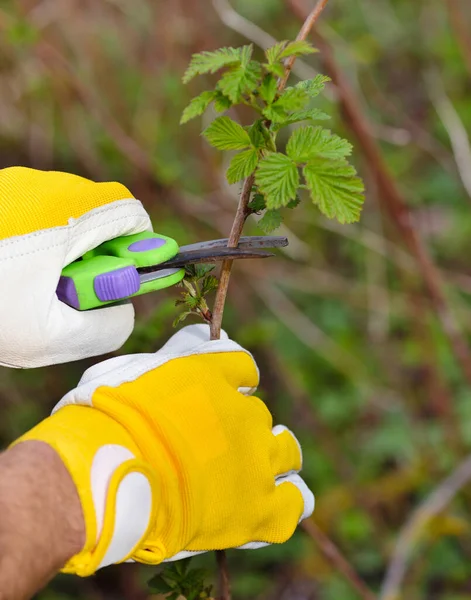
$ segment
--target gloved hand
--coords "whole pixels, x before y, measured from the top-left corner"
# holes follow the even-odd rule
[[[123,185],[116,183],[96,183],[68,173],[46,172],[20,167],[0,169],[0,365],[15,367],[33,367],[70,361],[101,354],[114,350],[122,345],[133,329],[134,313],[131,303],[87,312],[76,311],[58,300],[56,290],[62,268],[103,242],[116,237],[152,230],[149,218],[143,207]]]
[[[272,418],[263,401],[250,395],[259,382],[258,370],[251,355],[225,336],[219,341],[210,341],[207,325],[192,325],[180,331],[157,353],[117,357],[92,367],[85,372],[77,387],[61,400],[50,417],[17,441],[38,440],[46,442],[58,452],[75,482],[81,502],[86,526],[86,544],[82,551],[70,560],[64,570],[85,576],[104,566],[131,559],[150,564],[182,558],[192,553],[234,547],[255,548],[268,543],[281,543],[291,536],[300,520],[309,516],[314,509],[314,497],[298,474],[302,464],[301,449],[294,435],[283,426],[272,427]]]

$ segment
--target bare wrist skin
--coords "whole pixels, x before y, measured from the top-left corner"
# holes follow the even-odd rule
[[[85,542],[85,530],[81,507],[75,485],[57,453],[45,443],[36,441],[26,441],[0,454],[0,600],[21,600],[29,598],[52,577],[70,558],[81,550]]]

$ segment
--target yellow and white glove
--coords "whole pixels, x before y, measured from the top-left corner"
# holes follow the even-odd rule
[[[11,167],[0,171],[0,365],[14,367],[34,367],[65,362],[102,354],[119,348],[131,333],[135,321],[132,304],[108,307],[88,312],[77,311],[58,300],[56,292],[62,268],[107,240],[152,229],[149,218],[141,203],[133,197],[127,188],[117,182],[97,183],[69,173],[39,171],[22,167]]]
[[[75,482],[81,502],[86,526],[86,543],[82,551],[69,561],[64,571],[86,576],[107,565],[130,560],[153,564],[215,549],[234,548],[256,548],[267,544],[284,542],[292,535],[299,521],[311,515],[314,507],[314,497],[298,473],[302,465],[301,449],[294,435],[284,426],[272,427],[272,416],[262,401],[251,395],[259,380],[258,370],[251,355],[225,335],[219,341],[210,341],[207,325],[193,325],[179,331],[159,352],[113,358],[87,370],[76,388],[59,401],[51,416],[17,441],[38,440],[46,442],[58,452]]]

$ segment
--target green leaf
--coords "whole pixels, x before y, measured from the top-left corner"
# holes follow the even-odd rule
[[[257,119],[251,126],[246,129],[248,133],[251,140],[251,143],[254,148],[261,148],[266,146],[265,141],[265,136],[262,132],[264,128],[263,119]]]
[[[217,118],[204,130],[202,134],[212,146],[220,150],[233,150],[244,149],[250,146],[251,142],[249,134],[242,126],[226,116],[222,116]]]
[[[173,591],[174,587],[170,585],[163,579],[161,574],[155,576],[149,580],[148,585],[152,591],[156,593],[165,594]],[[174,325],[175,327],[180,321],[175,320]],[[178,319],[183,315],[179,315]]]
[[[197,280],[201,279],[211,272],[215,269],[215,265],[213,264],[200,263],[194,265],[195,271],[195,276]]]
[[[319,51],[310,44],[310,43],[304,40],[296,40],[291,42],[286,45],[276,59],[279,60],[292,56],[300,56],[312,54]]]
[[[244,94],[248,94],[252,92],[257,88],[261,74],[261,65],[256,61],[251,61],[246,65],[242,64],[225,72],[217,84],[218,89],[234,103],[240,102]]]
[[[202,279],[215,268],[214,264],[199,263],[197,264],[187,264],[185,267],[185,278],[180,285],[188,288],[188,284],[195,295],[196,291],[191,284],[197,282]]]
[[[286,89],[280,97],[272,106],[280,106],[284,108],[284,110],[289,111],[298,110],[304,107],[309,98],[307,93],[305,90],[294,88]]]
[[[345,160],[338,160],[334,161],[320,158],[311,161],[304,167],[303,172],[313,200],[318,206],[322,213],[329,218],[336,218],[341,223],[349,223],[358,221],[364,199],[364,186],[362,181],[356,174],[356,170]]]
[[[303,90],[307,93],[310,98],[314,98],[318,96],[320,92],[324,89],[325,83],[331,81],[330,77],[319,74],[312,79],[306,80],[300,82],[294,86],[294,89],[299,89]],[[290,87],[286,89],[291,89]]]
[[[218,288],[219,283],[218,279],[214,276],[210,276],[206,277],[203,281],[201,289],[203,295],[206,295],[215,290]]]
[[[227,179],[229,183],[234,183],[250,175],[255,169],[258,163],[258,151],[254,148],[250,148],[243,151],[233,157],[227,172]]]
[[[270,132],[267,128],[265,124],[265,119],[261,118],[254,122],[251,126],[246,129],[252,142],[252,146],[259,149],[262,148],[273,150],[273,143]]]
[[[317,156],[333,159],[341,159],[351,154],[352,146],[348,141],[319,126],[317,127],[307,126],[295,130],[289,138],[286,149],[288,156],[298,163],[305,162]]]
[[[204,91],[199,95],[192,99],[189,105],[184,109],[180,122],[180,124],[183,124],[194,118],[203,114],[216,95],[215,91]]]
[[[253,44],[249,44],[240,48],[240,52],[241,62],[242,66],[247,67],[250,62],[252,56],[253,50]]]
[[[259,91],[262,98],[267,104],[271,104],[276,96],[277,88],[277,81],[273,74],[269,73],[264,78],[260,87]]]
[[[290,201],[287,205],[286,205],[288,209],[293,209],[297,207],[300,204],[301,200],[299,196],[300,195],[296,195],[295,199]]]
[[[310,43],[303,40],[296,40],[291,42],[283,41],[278,42],[273,46],[267,49],[265,53],[268,63],[265,67],[270,67],[272,68],[276,65],[281,65],[283,72],[278,76],[283,76],[284,72],[284,68],[280,61],[291,56],[300,56],[314,53],[318,51]]]
[[[290,88],[285,91],[281,97],[272,104],[264,109],[263,115],[271,121],[275,123],[284,122],[288,116],[289,112],[304,108],[309,98],[306,91],[294,88]]]
[[[214,91],[214,109],[219,113],[229,109],[232,105],[232,101],[219,91]]]
[[[296,165],[289,157],[279,153],[273,153],[268,155],[260,161],[256,174],[256,183],[266,199],[267,207],[271,209],[284,206],[294,199],[299,185],[299,174]]]
[[[176,560],[173,564],[174,568],[177,573],[182,576],[186,574],[190,565],[191,561],[191,557],[190,557],[177,561]]]
[[[190,294],[186,294],[183,299],[185,304],[188,309],[194,309],[198,308],[200,302],[200,298],[198,296],[194,296]]]
[[[265,198],[262,194],[258,193],[256,193],[253,197],[251,201],[248,205],[248,208],[252,211],[256,213],[257,213],[265,209],[266,209],[266,203]]]
[[[272,65],[280,60],[280,56],[284,49],[289,42],[285,40],[276,43],[275,45],[267,49],[265,52],[266,57],[269,65]]]
[[[257,223],[257,225],[264,233],[269,234],[280,227],[281,223],[282,225],[283,218],[280,211],[275,209],[276,210],[267,210],[263,216]]]
[[[303,110],[293,112],[286,116],[284,120],[277,124],[277,128],[302,121],[307,120],[326,120],[331,118],[328,114],[316,108],[311,109]]]
[[[272,64],[270,64],[264,63],[263,66],[268,72],[273,74],[278,77],[283,77],[285,72],[285,68],[283,64],[280,62],[276,62]]]
[[[223,67],[241,64],[241,48],[224,47],[213,51],[206,51],[193,55],[190,63],[183,77],[183,83],[187,83],[197,75],[208,73],[214,73]]]

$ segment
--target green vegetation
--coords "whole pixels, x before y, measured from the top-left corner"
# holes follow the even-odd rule
[[[252,200],[245,233],[256,234],[278,228],[292,243],[277,260],[242,261],[235,266],[223,326],[256,356],[262,375],[260,394],[279,421],[295,430],[304,448],[305,478],[316,494],[315,524],[334,541],[372,591],[379,591],[399,532],[416,508],[471,450],[471,389],[444,329],[416,258],[399,225],[412,223],[445,280],[446,300],[467,348],[471,347],[469,244],[471,225],[466,133],[471,131],[469,39],[471,16],[466,1],[394,0],[330,0],[316,30],[323,40],[310,39],[320,51],[299,58],[288,85],[296,89],[299,79],[311,81],[312,93],[325,86],[307,107],[276,107],[265,48],[272,44],[245,21],[230,20],[223,2],[114,1],[27,5],[5,0],[0,7],[0,167],[21,163],[39,168],[68,170],[99,180],[114,179],[124,182],[150,211],[156,228],[183,244],[228,236],[241,187],[240,179],[262,162],[247,128],[253,123],[254,107],[235,101],[263,72],[263,95],[255,99],[276,134],[276,144]],[[359,594],[323,554],[318,543],[301,530],[286,544],[249,552],[228,552],[234,599],[279,600],[302,598],[317,600],[358,600]],[[418,533],[402,588],[402,599],[471,600],[470,494],[468,487]],[[48,414],[55,401],[71,388],[91,361],[31,371],[0,370],[0,435],[3,446]],[[145,598],[155,567],[124,565],[103,570],[88,580],[59,575],[39,596],[39,600]],[[137,328],[122,352],[155,351],[171,334],[179,288],[137,299]],[[412,214],[391,216],[370,150],[359,142],[339,93],[334,66],[349,85],[394,183]],[[278,40],[294,39],[301,19],[283,0],[231,0],[233,9]],[[217,73],[202,74],[185,85],[180,80],[193,52],[203,56],[190,75],[206,68],[204,52],[220,47],[239,48],[254,43],[244,74],[235,62],[222,64],[223,89],[213,86]],[[366,184],[366,200],[360,224],[340,225],[329,217],[347,220],[357,209],[358,185],[325,190],[331,166],[340,159],[348,183],[357,180],[345,161],[351,147],[339,138],[345,138],[356,147],[351,159]],[[218,152],[200,134],[219,117],[241,124],[239,150]],[[303,164],[302,182],[327,202],[313,206],[308,188],[299,190],[300,207],[291,211],[293,164]],[[280,200],[271,193],[271,160],[280,161],[287,192]],[[194,557],[190,567],[216,573],[213,554]],[[278,128],[277,117],[298,112],[307,120]],[[306,137],[318,155],[313,160],[300,132],[311,126],[318,133]],[[335,51],[332,65],[325,42]],[[230,61],[236,50],[219,57]],[[255,60],[263,67],[247,67]]]

